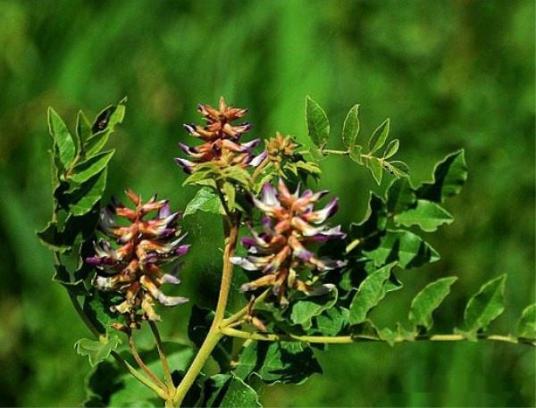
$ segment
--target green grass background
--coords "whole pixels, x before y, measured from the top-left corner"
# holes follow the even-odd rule
[[[62,288],[51,283],[52,255],[38,243],[33,231],[45,224],[51,210],[47,148],[51,142],[46,130],[46,106],[53,105],[72,125],[79,107],[91,114],[126,95],[129,99],[126,119],[111,143],[118,151],[111,165],[108,196],[130,186],[147,197],[154,192],[170,198],[176,207],[183,208],[196,190],[181,187],[184,176],[171,159],[179,153],[175,143],[188,139],[180,124],[200,120],[194,110],[198,102],[216,103],[221,94],[235,105],[248,107],[256,136],[268,137],[278,130],[300,138],[305,135],[304,98],[307,93],[327,108],[335,136],[340,132],[345,113],[355,103],[361,103],[362,139],[387,116],[392,119],[392,135],[401,139],[400,157],[410,165],[414,182],[429,178],[433,164],[447,153],[464,146],[471,174],[463,194],[447,203],[457,222],[428,238],[444,258],[438,263],[400,276],[406,287],[375,311],[375,318],[384,325],[405,318],[412,296],[430,280],[452,274],[461,277],[435,319],[438,330],[447,330],[460,323],[465,300],[486,280],[507,272],[506,311],[492,328],[503,333],[514,327],[519,312],[535,297],[534,251],[535,13],[533,1],[468,0],[446,1],[389,0],[367,1],[162,1],[0,0],[0,405],[71,406],[82,402],[88,363],[74,353],[73,344],[78,338],[89,335],[73,311]],[[535,406],[535,352],[529,348],[500,344],[418,344],[390,347],[373,343],[334,347],[319,356],[325,372],[301,386],[278,386],[265,389],[261,399],[269,406]],[[186,261],[180,293],[203,305],[212,305],[217,289],[220,263],[214,246],[220,232],[217,219],[206,216],[184,221],[195,249]],[[320,184],[342,198],[337,221],[347,223],[363,217],[369,188],[381,193],[386,185],[374,186],[366,170],[347,161],[329,159],[321,165],[325,174]],[[165,314],[164,337],[184,338],[190,305]]]

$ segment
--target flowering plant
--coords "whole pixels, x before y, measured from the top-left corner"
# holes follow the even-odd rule
[[[223,252],[219,294],[214,311],[193,306],[189,326],[190,345],[162,341],[159,330],[161,305],[172,307],[188,302],[184,296],[163,293],[164,284],[178,284],[178,259],[188,262],[189,245],[195,245],[180,228],[181,212],[172,212],[169,200],[147,200],[127,189],[128,207],[114,199],[110,205],[103,203],[108,164],[115,151],[103,150],[115,127],[123,121],[125,101],[101,111],[92,124],[80,111],[73,134],[53,109],[47,115],[54,146],[51,151],[54,186],[52,220],[38,235],[53,252],[55,264],[54,280],[65,287],[75,309],[95,337],[80,339],[75,346],[78,353],[88,357],[93,370],[88,380],[87,406],[123,405],[208,406],[260,406],[259,397],[263,385],[278,383],[300,383],[322,370],[311,345],[354,343],[368,340],[393,344],[417,341],[497,341],[535,346],[536,342],[536,304],[524,309],[514,332],[503,335],[491,334],[486,330],[502,312],[506,276],[495,277],[481,287],[467,302],[462,324],[451,333],[433,333],[433,314],[448,294],[457,277],[443,277],[422,288],[413,298],[407,320],[392,327],[377,327],[372,312],[391,292],[402,289],[399,272],[438,261],[439,253],[419,235],[419,231],[431,232],[454,219],[442,206],[446,199],[460,193],[468,174],[463,150],[454,152],[441,161],[433,171],[433,180],[416,186],[411,183],[406,163],[393,159],[400,145],[397,139],[389,141],[390,120],[385,120],[372,134],[366,146],[358,143],[359,123],[357,104],[347,113],[342,132],[343,151],[327,147],[331,136],[329,120],[321,107],[310,98],[306,98],[306,117],[310,144],[301,146],[291,137],[277,133],[261,147],[261,140],[240,141],[252,126],[235,122],[246,115],[246,109],[231,107],[221,98],[218,107],[198,105],[205,125],[185,124],[186,132],[202,141],[197,145],[178,144],[186,156],[175,160],[188,176],[184,183],[200,187],[183,213],[190,216],[202,211],[221,216],[224,226]],[[313,186],[321,175],[322,161],[327,156],[346,158],[368,169],[379,186],[387,173],[393,177],[383,195],[370,194],[367,212],[363,220],[342,226],[332,222],[340,201]],[[154,350],[138,351],[137,338],[147,325],[154,338]],[[235,309],[229,300],[236,286],[242,305]],[[218,365],[216,370],[206,365],[211,356]]]

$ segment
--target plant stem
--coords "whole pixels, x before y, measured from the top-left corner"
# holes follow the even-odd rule
[[[138,365],[156,385],[163,389],[166,389],[166,386],[154,373],[143,361],[140,356],[132,336],[128,336],[128,342],[131,353],[134,359]]]
[[[160,360],[161,360],[162,367],[167,384],[168,390],[170,394],[174,393],[174,386],[168,361],[167,357],[164,351],[159,331],[157,325],[152,321],[148,321],[155,340]]]
[[[338,344],[346,344],[371,341],[382,342],[386,341],[376,336],[355,335],[353,336],[300,336],[288,334],[258,333],[242,331],[229,327],[225,327],[220,331],[227,336],[236,337],[251,340],[278,342],[276,341],[291,341],[309,343]],[[415,337],[415,341],[433,341],[437,342],[460,341],[469,341],[463,334],[438,334],[436,335],[423,335]],[[503,335],[486,335],[482,334],[477,336],[478,340],[484,340],[511,343],[512,344],[523,344],[534,345],[534,343],[521,341],[515,337]],[[411,342],[413,340],[401,337],[398,337],[394,339],[395,343]]]
[[[119,364],[141,383],[149,388],[159,396],[163,399],[167,399],[166,393],[149,379],[140,373],[119,355],[117,352],[113,351],[111,354],[116,360]]]
[[[225,248],[223,258],[223,267],[218,300],[213,321],[207,335],[196,356],[176,390],[173,400],[174,404],[181,405],[186,395],[205,364],[211,353],[222,337],[220,326],[222,322],[227,304],[232,281],[233,265],[230,260],[234,253],[238,237],[239,223],[238,215],[234,220],[229,217],[226,221],[230,225],[226,240]]]
[[[349,153],[349,151],[347,150],[344,151],[340,150],[326,149],[322,149],[321,152],[323,153],[339,155],[348,155]]]
[[[243,308],[226,319],[223,320],[221,326],[220,326],[222,329],[227,327],[237,322],[244,316],[247,314],[249,305],[247,305],[243,307]],[[270,292],[270,289],[268,289],[265,291],[255,299],[253,304],[253,308],[259,303],[263,301],[267,296]]]

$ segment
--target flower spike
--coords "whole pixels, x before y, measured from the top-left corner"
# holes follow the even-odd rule
[[[187,298],[166,296],[159,288],[164,284],[179,284],[180,280],[175,275],[164,273],[160,267],[179,258],[188,252],[189,246],[182,243],[185,236],[181,234],[177,224],[180,214],[176,212],[172,213],[166,200],[157,200],[155,196],[144,203],[139,195],[128,189],[125,194],[135,208],[127,207],[119,202],[108,206],[101,211],[100,220],[100,229],[110,240],[102,239],[94,243],[95,254],[85,260],[87,264],[94,266],[97,272],[92,284],[99,290],[118,293],[121,300],[112,306],[111,310],[124,316],[127,322],[126,326],[116,325],[119,329],[127,331],[139,327],[141,320],[160,321],[160,317],[154,310],[155,301],[169,307],[187,302]],[[117,222],[122,218],[125,222]],[[153,214],[150,218],[147,214]]]
[[[315,205],[327,193],[323,191],[317,193],[307,190],[300,195],[298,190],[291,194],[281,178],[277,188],[268,183],[263,186],[260,198],[253,198],[254,205],[263,212],[263,230],[260,234],[250,227],[252,236],[242,238],[242,243],[249,253],[246,257],[233,257],[230,261],[246,270],[261,272],[263,276],[241,286],[242,291],[250,291],[263,287],[270,286],[281,304],[287,303],[286,294],[290,288],[312,295],[325,292],[298,277],[298,271],[305,268],[317,274],[343,267],[346,262],[319,257],[310,249],[311,245],[334,239],[342,239],[346,236],[339,227],[329,227],[322,224],[337,211],[337,198],[331,200],[323,209],[315,210]]]

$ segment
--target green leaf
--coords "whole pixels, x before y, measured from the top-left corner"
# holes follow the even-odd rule
[[[59,156],[59,159],[64,168],[69,168],[75,157],[76,153],[76,146],[73,138],[64,122],[59,115],[55,112],[53,108],[49,107],[48,112],[48,118],[49,132],[52,137]]]
[[[90,178],[98,173],[105,168],[112,157],[115,151],[115,150],[108,151],[99,153],[80,163],[75,166],[72,171],[72,175],[70,177],[71,180],[77,183],[82,183],[86,181]]]
[[[107,175],[107,169],[105,168],[101,172],[95,175],[72,190],[65,194],[65,198],[64,199],[69,207],[70,212],[75,215],[82,215],[90,211],[92,208],[101,198],[105,188]]]
[[[364,164],[363,163],[362,150],[362,146],[358,145],[353,145],[355,146],[350,147],[349,153],[349,157],[355,162],[360,165]]]
[[[409,173],[409,167],[405,162],[399,161],[389,161],[391,162],[384,161],[384,165],[387,170],[388,171],[396,177],[408,177]]]
[[[344,145],[348,148],[352,149],[355,144],[360,127],[359,118],[358,119],[359,109],[359,105],[356,104],[351,108],[346,117],[343,125],[342,138]]]
[[[338,295],[336,287],[334,287],[329,293],[322,296],[314,297],[309,297],[305,299],[294,302],[292,306],[290,317],[292,323],[302,326],[305,330],[311,329],[313,317],[320,315],[324,311],[331,308],[336,303]]]
[[[369,236],[377,235],[379,231],[384,231],[387,224],[387,210],[384,202],[382,198],[373,192],[370,192],[367,211],[362,221],[358,223],[352,223],[350,226],[350,238],[354,240],[349,245],[350,248],[365,241]],[[352,252],[349,248],[346,252]]]
[[[363,253],[378,267],[390,262],[397,261],[400,267],[406,269],[417,267],[439,260],[439,254],[427,243],[418,236],[410,231],[400,230],[387,230],[386,234],[382,237],[377,247]]]
[[[532,339],[536,339],[536,303],[526,307],[523,311],[521,316],[517,324],[517,328],[516,332],[518,337],[523,338]]]
[[[303,384],[310,376],[316,373],[322,373],[322,370],[315,357],[311,348],[300,343],[288,342],[279,342],[275,343],[267,342],[254,342],[242,349],[234,373],[238,377],[245,379],[254,374],[258,375],[266,384],[287,383]]]
[[[387,139],[389,134],[390,124],[390,119],[388,118],[379,126],[375,130],[369,140],[368,147],[369,153],[373,153],[381,149],[385,143]]]
[[[83,147],[86,157],[90,157],[98,153],[106,144],[116,125],[121,124],[124,118],[125,110],[124,100],[117,105],[111,106],[105,109],[100,113],[97,116],[91,130],[93,135],[87,139],[84,144]]]
[[[306,118],[308,131],[308,135],[316,146],[320,147],[325,145],[329,137],[330,129],[329,121],[324,111],[317,102],[308,96],[306,98]]]
[[[37,232],[37,235],[43,244],[47,246],[50,249],[61,253],[68,250],[72,247],[64,241],[64,237],[57,224],[58,223],[54,221],[50,221],[43,229]]]
[[[221,205],[219,197],[214,193],[212,189],[208,188],[200,188],[197,192],[193,199],[188,203],[184,212],[184,217],[191,215],[199,211],[207,212],[214,214],[220,214],[220,207]]]
[[[386,203],[388,211],[392,214],[397,214],[410,208],[413,207],[416,202],[416,197],[414,192],[407,177],[401,177],[403,178],[396,179],[391,183],[386,192]]]
[[[471,333],[475,333],[479,330],[483,330],[496,318],[504,311],[504,292],[506,279],[506,275],[502,275],[484,284],[480,289],[468,302],[464,314],[464,331]]]
[[[349,309],[343,307],[337,306],[333,306],[322,313],[315,318],[317,327],[320,333],[324,335],[331,336],[335,336],[339,334],[349,322]]]
[[[382,163],[381,159],[380,159],[376,157],[370,157],[365,160],[366,165],[370,171],[377,184],[380,185],[382,180],[383,174],[383,170]]]
[[[385,297],[386,291],[385,285],[390,276],[392,269],[396,263],[391,263],[377,270],[366,277],[360,285],[353,299],[349,308],[349,323],[353,325],[361,323],[365,321],[370,310],[371,310]]]
[[[422,184],[417,190],[417,197],[436,202],[442,202],[447,198],[459,194],[467,178],[467,167],[463,150],[459,150],[446,156],[442,161],[437,164],[434,170],[433,182]]]
[[[260,401],[256,391],[242,380],[234,375],[230,375],[232,376],[226,384],[226,391],[218,407],[225,407],[229,408],[240,407],[261,407]]]
[[[430,330],[433,324],[432,314],[439,306],[450,292],[450,287],[457,279],[457,277],[444,277],[446,278],[441,278],[429,284],[417,294],[413,300],[412,299],[409,315],[409,321],[413,324],[414,328],[423,327],[426,331]]]
[[[425,200],[418,200],[415,207],[395,215],[394,220],[397,225],[401,225],[409,227],[413,225],[417,225],[423,230],[429,232],[435,231],[440,225],[453,223],[453,218],[450,213],[434,202]]]
[[[400,143],[398,139],[394,139],[390,141],[385,150],[383,156],[384,159],[387,159],[393,156],[398,152],[399,146]]]
[[[77,116],[76,129],[77,136],[80,143],[81,151],[85,156],[84,148],[85,142],[92,136],[91,129],[91,125],[89,121],[83,112],[79,111]]]
[[[88,356],[90,365],[93,367],[102,361],[108,358],[111,352],[119,347],[120,341],[117,335],[105,337],[103,336],[98,340],[92,340],[84,338],[77,341],[74,346],[77,353],[83,356]]]

